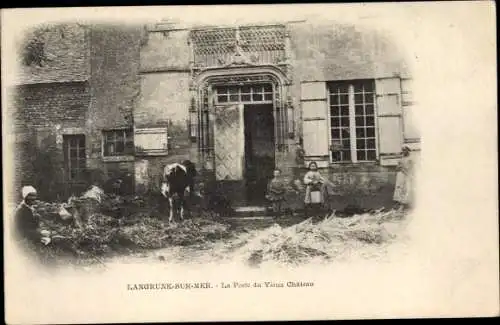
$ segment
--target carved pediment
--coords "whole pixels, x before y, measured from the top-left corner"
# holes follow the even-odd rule
[[[267,26],[243,26],[231,28],[210,28],[194,30],[190,33],[190,42],[193,52],[193,66],[200,68],[228,67],[239,66],[251,66],[275,64],[283,61],[286,57],[285,49],[286,33],[285,26],[279,25],[271,25]]]

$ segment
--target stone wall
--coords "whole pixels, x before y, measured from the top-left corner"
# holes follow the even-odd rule
[[[88,80],[90,73],[90,66],[89,61],[90,53],[88,45],[89,41],[89,29],[81,25],[72,23],[70,24],[46,25],[36,25],[32,29],[26,30],[23,35],[19,35],[18,50],[18,70],[16,75],[18,84],[83,81]],[[35,64],[27,65],[23,64],[23,54],[26,49],[26,45],[34,39],[39,40],[42,44],[42,53],[45,58],[40,65]]]
[[[85,134],[84,126],[90,101],[90,92],[88,83],[84,82],[32,84],[18,87],[14,97],[14,120],[16,124],[15,142],[14,146],[16,173],[15,182],[16,188],[29,184],[39,188],[41,198],[58,198],[67,196],[72,189],[64,185],[64,168],[62,134],[74,133]]]

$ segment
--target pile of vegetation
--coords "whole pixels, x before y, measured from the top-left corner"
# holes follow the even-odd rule
[[[181,222],[170,224],[165,220],[155,216],[146,215],[142,212],[124,216],[118,212],[124,210],[123,205],[127,203],[122,199],[113,198],[102,200],[98,205],[82,223],[77,223],[73,217],[62,218],[60,212],[67,204],[56,203],[38,202],[34,208],[40,219],[41,229],[52,241],[47,245],[40,248],[44,258],[52,260],[56,260],[60,257],[76,258],[81,261],[98,260],[103,257],[116,254],[129,253],[172,246],[184,246],[216,241],[230,236],[230,226],[218,221],[212,216],[194,216]],[[142,199],[128,204],[143,204]],[[96,206],[95,202],[88,200],[89,205]],[[84,199],[79,198],[79,204],[85,203]],[[73,211],[69,207],[67,211]]]
[[[315,224],[311,218],[290,227],[282,227],[276,224],[264,230],[255,230],[241,236],[226,246],[230,251],[230,258],[243,260],[244,262],[254,266],[266,263],[275,263],[283,265],[299,265],[311,262],[328,262],[334,260],[352,259],[355,255],[365,258],[376,258],[384,254],[384,250],[397,236],[397,232],[390,224],[400,224],[406,214],[401,210],[390,210],[385,212],[380,211],[355,215],[348,218],[339,218],[334,213]]]

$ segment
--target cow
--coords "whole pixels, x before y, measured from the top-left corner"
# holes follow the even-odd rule
[[[161,192],[164,197],[168,199],[169,205],[169,224],[174,220],[174,215],[180,208],[180,219],[183,220],[185,212],[187,208],[187,199],[192,197],[194,189],[194,180],[197,173],[194,165],[190,160],[186,160],[181,163],[175,163],[169,164],[164,167],[163,180],[161,187]]]

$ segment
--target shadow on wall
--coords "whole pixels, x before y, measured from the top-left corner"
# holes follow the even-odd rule
[[[63,199],[67,190],[64,181],[64,171],[61,152],[57,149],[55,135],[51,134],[43,138],[38,146],[37,136],[35,132],[31,132],[28,139],[23,143],[22,147],[16,148],[21,151],[17,155],[16,164],[22,165],[22,169],[17,171],[16,178],[20,184],[16,184],[16,191],[20,186],[31,185],[37,189],[39,198],[46,201],[53,201]]]

